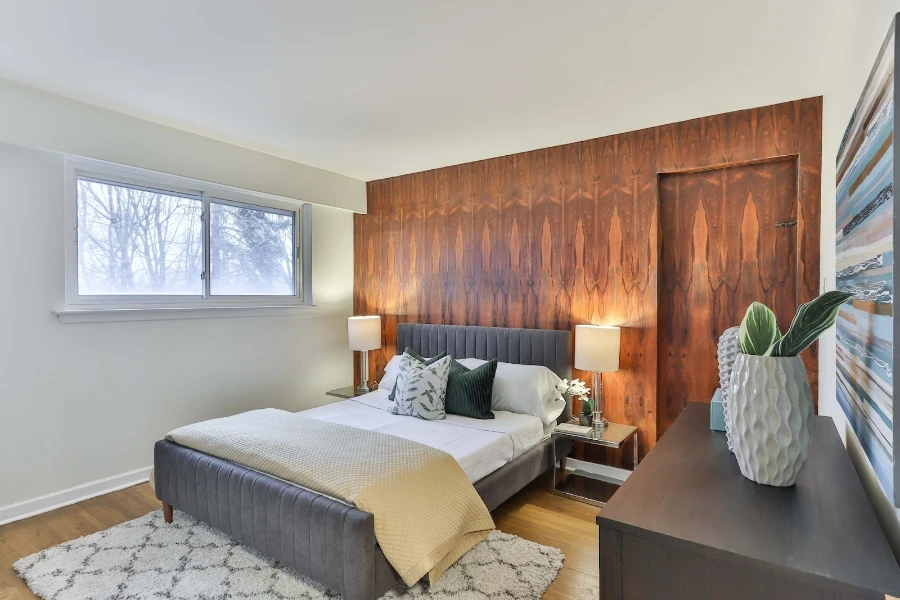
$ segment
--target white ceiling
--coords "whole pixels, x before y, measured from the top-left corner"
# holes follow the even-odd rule
[[[265,0],[0,0],[0,77],[79,100],[362,179],[369,180],[600,136],[710,114],[822,94],[841,42],[838,27],[854,3],[846,0],[619,0],[402,0],[310,2]]]

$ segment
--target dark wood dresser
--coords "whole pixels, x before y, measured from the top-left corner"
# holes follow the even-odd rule
[[[725,434],[709,430],[709,404],[691,403],[596,518],[600,529],[600,596],[603,600],[686,599],[883,599],[886,593],[900,597],[900,571],[831,418],[816,417],[812,453],[796,487],[777,488],[756,484],[744,478],[726,446]]]

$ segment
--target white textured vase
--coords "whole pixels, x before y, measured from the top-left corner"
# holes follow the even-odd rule
[[[728,414],[728,405],[729,385],[735,359],[740,352],[739,333],[740,327],[736,326],[725,330],[719,339],[717,347],[717,354],[719,370],[723,414],[727,424]],[[726,428],[726,438],[728,449],[733,452],[733,447],[729,433]]]
[[[729,386],[729,407],[726,425],[741,472],[747,478],[758,483],[786,488],[795,484],[810,452],[814,411],[811,391],[804,365],[799,357],[768,357],[740,354],[736,357]]]

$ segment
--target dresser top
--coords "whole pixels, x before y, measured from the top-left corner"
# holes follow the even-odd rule
[[[816,417],[811,455],[795,487],[777,488],[756,484],[742,476],[735,458],[728,452],[724,433],[709,430],[709,404],[690,403],[596,518],[599,525],[650,539],[660,539],[712,555],[757,560],[776,567],[788,569],[800,576],[824,577],[859,588],[897,595],[900,590],[900,572],[873,511],[830,417]]]

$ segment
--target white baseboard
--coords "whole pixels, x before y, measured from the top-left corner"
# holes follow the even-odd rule
[[[152,467],[148,466],[143,468],[77,486],[14,504],[0,507],[0,525],[23,519],[82,501],[88,499],[116,491],[148,481]]]
[[[566,463],[567,470],[573,470],[577,469],[591,473],[608,477],[624,482],[632,472],[628,470],[613,467],[590,462],[586,462],[571,458],[567,458]]]

